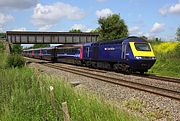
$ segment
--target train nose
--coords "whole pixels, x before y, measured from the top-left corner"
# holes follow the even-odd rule
[[[136,70],[147,70],[151,68],[154,64],[156,60],[136,60],[133,65],[133,68]]]

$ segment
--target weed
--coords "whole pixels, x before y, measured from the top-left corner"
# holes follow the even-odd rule
[[[141,109],[142,109],[144,105],[143,102],[138,99],[134,98],[132,98],[132,99],[124,101],[124,106],[127,107],[127,108],[132,110],[141,111]]]
[[[17,54],[10,54],[12,55],[8,55],[7,60],[7,67],[15,67],[13,68],[18,67],[23,67],[25,64],[25,60],[23,59],[24,58]]]
[[[94,96],[87,95],[82,92],[75,92],[71,86],[65,82],[62,81],[57,78],[46,75],[39,74],[39,72],[34,72],[33,70],[26,67],[21,68],[4,68],[0,70],[0,87],[1,85],[0,94],[0,120],[4,121],[18,121],[31,120],[35,121],[44,120],[58,120],[63,121],[63,113],[61,103],[67,101],[69,113],[72,121],[118,121],[141,120],[140,118],[133,116],[114,107],[106,103],[100,99]]]

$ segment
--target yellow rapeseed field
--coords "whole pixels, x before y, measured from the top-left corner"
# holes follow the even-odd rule
[[[164,42],[154,45],[154,50],[155,52],[165,54],[165,53],[174,51],[178,44],[180,44],[180,42]]]

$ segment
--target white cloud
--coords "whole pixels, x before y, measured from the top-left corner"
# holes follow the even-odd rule
[[[24,31],[28,30],[24,27],[20,27],[22,28],[16,28],[11,31]]]
[[[0,13],[0,31],[3,31],[3,29],[6,23],[14,19],[13,16],[9,15],[7,15]]]
[[[161,15],[166,15],[168,12],[168,8],[166,7],[164,7],[160,9],[159,12]]]
[[[150,36],[150,34],[149,33],[145,33],[143,34],[144,36],[149,38]]]
[[[73,29],[77,29],[83,31],[87,29],[85,25],[79,24],[75,24],[70,28]]]
[[[0,0],[0,8],[6,8],[21,9],[26,9],[36,5],[38,2],[38,0]]]
[[[96,12],[96,16],[97,14],[98,18],[103,17],[107,17],[113,14],[112,10],[108,8],[104,8],[106,9],[98,10]]]
[[[82,24],[75,24],[70,28],[73,29],[78,29],[84,32],[89,32],[93,30],[94,29],[89,28],[86,26]]]
[[[176,14],[180,14],[180,3],[176,4],[175,6],[171,6],[169,9],[169,12],[172,13]]]
[[[149,38],[150,37],[150,33],[146,32],[143,32],[139,30],[141,29],[137,26],[133,26],[135,27],[131,27],[129,30],[130,37],[131,36],[144,36]]]
[[[75,6],[69,5],[71,4],[67,4],[60,2],[55,3],[50,5],[46,5],[36,4],[38,5],[34,8],[34,12],[32,16],[32,22],[35,26],[40,28],[41,29],[48,29],[60,21],[60,20],[64,19],[73,20],[77,20],[82,19],[85,15],[85,13],[79,8]]]
[[[156,22],[155,24],[154,22],[154,24],[150,31],[152,33],[159,33],[163,31],[164,31],[165,27],[165,24]]]
[[[135,34],[139,32],[139,30],[140,32],[139,27],[135,26],[129,29],[129,31],[130,34]]]
[[[54,25],[45,25],[40,27],[39,27],[38,31],[47,31]]]
[[[89,28],[84,31],[86,32],[92,32],[90,31],[95,30],[93,29]]]
[[[135,35],[142,36],[143,34],[143,32],[141,32],[139,27],[135,26],[133,28],[132,26],[129,30],[129,34],[131,35]]]
[[[98,2],[104,2],[108,0],[106,0],[95,0]]]
[[[165,15],[169,13],[180,15],[180,2],[176,4],[171,6],[167,7],[160,8],[159,12],[161,15]]]

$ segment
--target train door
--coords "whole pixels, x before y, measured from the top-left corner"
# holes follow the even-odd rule
[[[121,59],[126,59],[127,47],[128,43],[122,43],[122,48]]]
[[[99,48],[97,46],[93,47],[94,52],[93,50],[93,59],[96,59],[94,60],[98,59],[98,52]]]
[[[57,57],[58,49],[59,48],[55,47],[52,49],[53,61],[56,62],[57,62]]]
[[[90,47],[86,47],[86,57],[89,58],[90,52],[89,54],[90,50]]]

